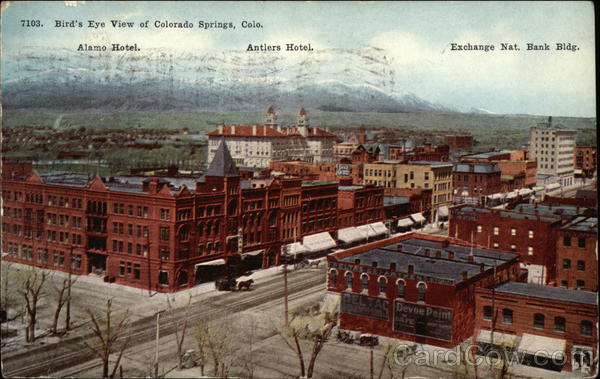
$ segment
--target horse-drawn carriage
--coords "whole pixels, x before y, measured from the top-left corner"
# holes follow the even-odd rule
[[[223,278],[218,278],[215,282],[215,288],[220,291],[227,291],[244,290],[242,289],[250,290],[250,285],[254,282],[253,279],[245,278],[238,278],[237,280],[233,278],[221,277]]]

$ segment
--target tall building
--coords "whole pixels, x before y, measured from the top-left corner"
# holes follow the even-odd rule
[[[588,146],[577,146],[575,149],[574,163],[575,167],[575,173],[584,177],[591,178],[595,176],[596,172],[597,165],[596,158],[596,147]]]
[[[277,115],[271,106],[267,112],[264,125],[219,125],[217,129],[208,133],[208,161],[211,161],[221,141],[227,144],[236,165],[243,167],[259,167],[268,168],[270,161],[295,160],[310,162],[332,162],[333,156],[333,146],[336,136],[322,129],[310,127],[308,117],[304,108],[300,109],[295,127],[285,127],[277,124]]]
[[[548,123],[541,123],[534,127],[530,127],[529,142],[529,150],[530,158],[537,161],[537,175],[542,177],[547,176],[556,177],[558,183],[562,186],[568,186],[573,184],[574,176],[574,155],[576,131],[553,127],[550,118]]]

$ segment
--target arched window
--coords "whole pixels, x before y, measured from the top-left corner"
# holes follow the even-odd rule
[[[512,324],[513,320],[513,311],[510,309],[505,308],[504,310],[503,308],[503,323],[506,324]]]
[[[397,281],[397,297],[400,298],[404,298],[404,294],[405,282],[401,279]]]
[[[183,225],[185,226],[182,226],[179,232],[179,241],[182,242],[187,241],[189,238],[189,226],[187,225]]]
[[[490,306],[484,306],[483,309],[483,319],[486,320],[492,320],[492,307]]]
[[[545,318],[543,314],[537,313],[535,314],[534,315],[534,328],[541,329],[543,329],[544,328]]]
[[[425,293],[426,295],[426,285],[423,283],[419,283],[417,287],[418,293],[418,301],[425,302],[426,298]]]
[[[332,287],[336,287],[337,276],[337,272],[335,269],[331,269],[329,273],[329,287],[334,288]]]
[[[345,276],[346,288],[347,289],[352,289],[353,287],[353,276],[351,272],[346,272]]]
[[[366,274],[362,274],[361,277],[361,290],[364,291],[368,291],[369,281],[369,276]]]
[[[565,318],[561,317],[555,317],[555,326],[554,330],[558,332],[565,332]]]
[[[187,285],[188,281],[188,276],[187,271],[180,271],[178,277],[178,281],[177,279],[178,286],[183,286]]]
[[[384,277],[380,277],[378,281],[379,285],[379,290],[380,294],[384,294],[385,295],[387,291],[387,279]]]
[[[581,335],[584,336],[591,336],[592,334],[592,329],[593,327],[592,322],[591,322],[587,320],[582,320],[581,323]]]

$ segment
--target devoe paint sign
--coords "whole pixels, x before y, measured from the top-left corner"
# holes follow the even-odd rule
[[[447,308],[438,307],[396,300],[394,304],[393,321],[393,330],[399,332],[423,337],[427,337],[447,341],[452,341],[452,310]]]

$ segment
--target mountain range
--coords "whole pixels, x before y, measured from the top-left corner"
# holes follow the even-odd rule
[[[91,110],[108,111],[246,111],[273,106],[281,110],[297,110],[300,106],[328,111],[373,112],[420,112],[492,114],[487,110],[433,103],[412,93],[399,93],[390,89],[385,62],[368,70],[329,72],[317,68],[331,58],[322,56],[309,61],[290,63],[278,57],[263,59],[234,53],[220,56],[187,53],[169,54],[158,51],[151,51],[141,56],[129,56],[125,54],[77,52],[63,49],[51,52],[27,47],[5,60],[2,78],[3,106],[7,109],[48,109],[68,111]],[[346,57],[354,67],[361,67],[363,58],[354,54]]]

